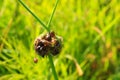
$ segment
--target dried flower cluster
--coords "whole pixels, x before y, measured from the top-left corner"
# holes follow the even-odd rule
[[[51,55],[55,55],[59,54],[62,48],[62,44],[60,43],[62,43],[61,38],[56,36],[54,32],[53,31],[37,38],[35,41],[35,50],[39,55],[43,57],[49,53],[53,54]]]

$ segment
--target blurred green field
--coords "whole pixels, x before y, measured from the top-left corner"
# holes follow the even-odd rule
[[[63,37],[63,48],[60,54],[54,57],[53,56],[55,66],[59,79],[60,80],[120,80],[120,0],[60,0],[57,7],[55,14],[51,23],[51,30],[55,31],[56,34]],[[48,57],[43,58],[36,54],[34,50],[34,42],[35,38],[45,31],[45,30],[33,16],[16,0],[0,0],[0,80],[54,80],[48,59]],[[22,0],[46,25],[48,22],[51,14],[55,4],[55,0]],[[32,61],[36,55],[39,60],[37,64]]]

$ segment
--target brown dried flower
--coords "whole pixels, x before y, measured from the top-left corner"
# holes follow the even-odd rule
[[[51,55],[55,55],[59,54],[62,48],[62,42],[61,38],[56,36],[54,32],[53,31],[37,38],[35,41],[34,47],[35,45],[35,50],[39,55],[43,57],[49,53],[53,54]]]

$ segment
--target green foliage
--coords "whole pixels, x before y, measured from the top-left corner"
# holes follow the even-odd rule
[[[53,18],[51,24],[51,29],[55,31],[58,35],[62,36],[64,44],[62,51],[58,56],[54,57],[54,61],[58,76],[60,80],[120,80],[120,1],[118,0],[68,0],[60,0]],[[34,46],[34,42],[35,38],[45,31],[36,19],[30,14],[19,4],[17,0],[2,0],[0,3],[0,80],[9,80],[7,79],[16,80],[43,80],[45,79],[49,80],[53,80],[52,71],[51,73],[49,62],[47,57],[43,58],[37,56],[39,60],[37,64],[34,63],[33,60],[35,56]],[[55,0],[49,1],[51,0],[22,0],[27,4],[31,10],[39,16],[42,21],[46,24],[49,22],[49,19],[55,4]],[[79,70],[76,64],[83,70],[83,75],[78,74]],[[72,56],[67,58],[67,55]]]

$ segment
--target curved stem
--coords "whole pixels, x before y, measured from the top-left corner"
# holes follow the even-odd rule
[[[24,9],[25,7],[30,14],[31,12],[31,16],[32,14],[34,18],[36,18],[37,21],[49,32],[50,32],[49,28],[36,16],[24,3],[22,0],[18,0],[24,7]]]

